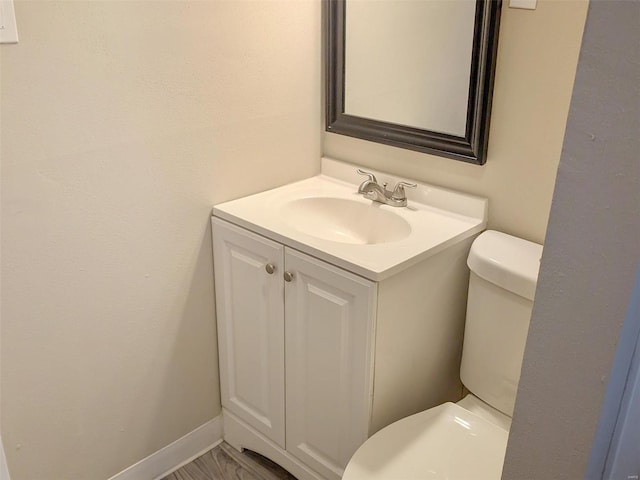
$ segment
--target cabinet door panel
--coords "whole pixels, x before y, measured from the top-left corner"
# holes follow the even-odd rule
[[[285,253],[285,268],[294,274],[293,281],[285,285],[287,416],[287,451],[329,479],[340,478],[350,457],[367,437],[371,395],[371,357],[376,295],[376,284],[303,254],[286,248]]]
[[[222,405],[260,432],[284,448],[284,320],[282,267],[284,263],[283,246],[218,219],[213,219],[214,266],[216,287],[216,298]],[[274,265],[276,270],[270,275],[265,268],[268,263]]]

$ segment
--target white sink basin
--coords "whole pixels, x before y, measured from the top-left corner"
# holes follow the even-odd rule
[[[321,175],[246,197],[216,205],[213,210],[213,215],[248,229],[270,239],[375,281],[380,281],[481,231],[486,227],[487,200],[429,185],[418,183],[418,187],[407,191],[408,207],[395,207],[371,201],[358,194],[358,184],[364,179],[356,173],[357,166],[323,158]],[[401,178],[374,171],[380,183],[387,182],[392,186]]]
[[[281,207],[281,212],[286,223],[296,230],[321,239],[337,242],[366,245],[395,242],[407,237],[411,232],[411,226],[406,220],[396,213],[383,209],[380,203],[364,203],[349,199],[330,197],[309,197],[291,200]]]

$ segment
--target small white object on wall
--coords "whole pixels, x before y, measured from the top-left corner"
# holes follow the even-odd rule
[[[537,0],[510,0],[509,3],[509,7],[512,8],[535,10],[537,5]]]
[[[18,43],[18,36],[13,0],[0,0],[0,43]]]

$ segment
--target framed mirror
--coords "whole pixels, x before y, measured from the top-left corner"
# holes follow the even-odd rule
[[[327,25],[326,40],[327,79],[326,86],[326,131],[403,148],[424,152],[480,165],[486,162],[493,84],[495,71],[501,0],[325,0]]]

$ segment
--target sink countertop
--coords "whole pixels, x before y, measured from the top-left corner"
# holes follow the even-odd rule
[[[372,202],[357,193],[358,185],[365,178],[356,174],[357,166],[323,157],[322,171],[320,175],[270,190],[217,205],[213,209],[213,215],[281,243],[374,281],[380,281],[433,255],[460,241],[484,230],[487,222],[487,203],[486,199],[420,183],[416,189],[407,189],[408,207],[394,207]],[[389,211],[405,220],[410,226],[410,232],[405,238],[385,243],[365,244],[347,243],[320,238],[306,233],[296,228],[286,217],[286,206],[293,201],[306,198],[338,198]],[[371,170],[381,183],[387,181],[391,187],[398,181],[406,179]]]

